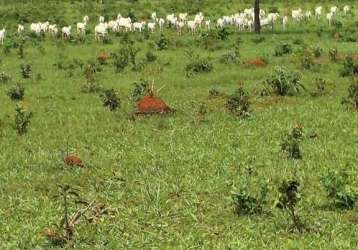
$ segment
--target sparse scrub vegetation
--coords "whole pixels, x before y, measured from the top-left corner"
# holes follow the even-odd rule
[[[358,11],[353,0],[331,1],[276,1],[180,0],[76,1],[4,0],[0,6],[0,189],[0,249],[284,249],[356,249],[358,231],[357,192],[357,148],[358,100],[357,71]],[[254,2],[260,2],[262,29],[257,33],[252,11]],[[327,16],[335,4],[339,8],[329,26]],[[317,6],[322,6],[322,16],[315,17]],[[78,31],[78,23],[85,24],[85,32]],[[268,14],[277,19],[272,27]],[[61,29],[72,26],[69,35]],[[343,12],[345,5],[352,7],[348,13]],[[286,15],[289,22],[283,24]]]

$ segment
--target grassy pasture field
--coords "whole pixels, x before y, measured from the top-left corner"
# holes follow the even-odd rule
[[[290,23],[285,32],[280,22],[273,30],[264,29],[260,35],[238,31],[233,27],[227,27],[224,31],[213,29],[210,34],[224,34],[221,39],[210,37],[203,29],[192,36],[188,33],[178,36],[174,30],[166,29],[161,39],[161,32],[149,33],[111,34],[108,42],[94,42],[93,30],[99,12],[113,18],[118,12],[117,7],[125,14],[131,9],[139,19],[157,9],[161,16],[174,10],[179,12],[201,10],[213,19],[225,14],[231,14],[250,6],[251,1],[150,1],[138,0],[103,4],[93,1],[49,1],[47,5],[41,2],[5,2],[0,8],[2,19],[10,33],[1,47],[0,70],[10,76],[12,80],[0,84],[0,249],[51,249],[55,248],[76,249],[358,249],[358,205],[342,210],[333,205],[322,184],[322,178],[332,170],[346,174],[348,192],[358,194],[358,112],[348,105],[342,105],[342,99],[348,95],[347,89],[354,80],[351,76],[344,77],[340,74],[346,57],[350,56],[358,65],[358,6],[354,1],[270,1],[262,4],[263,9],[277,7],[281,13],[287,13],[294,8],[312,9],[320,3],[326,8],[334,4],[353,6],[353,14],[347,17],[339,15],[337,23],[329,27],[325,19],[305,21],[300,24]],[[90,221],[84,219],[77,225],[70,240],[62,245],[48,239],[44,232],[60,222],[64,215],[64,204],[59,185],[67,185],[77,193],[81,200],[102,204],[108,209],[108,214],[100,214]],[[17,21],[44,21],[47,13],[60,23],[73,25],[87,13],[91,17],[89,33],[84,39],[75,34],[70,42],[51,38],[48,34],[42,39],[26,33],[22,59],[19,47],[21,39],[16,34]],[[173,114],[131,117],[136,105],[131,98],[135,82],[154,81],[155,93],[177,112]],[[283,67],[290,71],[299,72],[305,89],[292,96],[261,95],[266,80],[278,67]],[[298,180],[301,198],[296,209],[306,228],[303,232],[291,232],[291,219],[288,213],[274,206],[279,196],[278,188],[282,180]],[[104,106],[99,93],[86,93],[82,91],[85,84],[84,67],[91,62],[98,68],[94,81],[106,89],[114,88],[121,101],[120,107],[112,112]],[[264,184],[268,188],[267,200],[260,213],[246,215],[235,212],[232,194],[245,192],[256,197]],[[289,159],[281,149],[282,138],[297,124],[302,124],[304,137],[300,143],[301,159]],[[228,97],[240,86],[248,92],[251,114],[244,118],[233,115],[226,107]],[[117,73],[112,55],[129,44],[139,50],[135,60],[139,66],[134,70],[131,65]],[[18,105],[33,113],[27,133],[20,136],[14,128],[15,109]],[[210,72],[186,76],[185,66],[198,60],[197,56],[214,66]],[[6,94],[16,81],[26,89],[23,100],[14,102]],[[84,167],[67,167],[62,159],[68,154],[78,155],[84,163]],[[70,216],[83,206],[72,196],[68,196],[68,211]],[[322,55],[311,56],[307,60],[313,64],[305,67],[305,52],[316,47],[322,48]],[[283,56],[273,56],[281,44],[289,44],[292,51]],[[20,64],[31,64],[31,76],[25,79],[20,73]],[[317,95],[316,78],[324,79],[326,83],[324,91]],[[97,59],[102,52],[110,56],[102,66]],[[330,59],[329,52],[337,48],[338,58],[335,63]],[[169,43],[166,49],[158,49],[159,41],[164,38]],[[249,63],[258,58],[266,63],[262,68]],[[149,63],[145,55],[151,51],[158,59]],[[207,97],[214,89],[223,94],[216,97]],[[235,62],[226,59],[235,54]],[[45,8],[36,10],[35,3]]]

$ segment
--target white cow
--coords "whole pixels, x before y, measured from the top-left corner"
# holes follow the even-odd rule
[[[328,14],[327,12],[326,18],[328,22],[329,26],[331,26],[333,19],[334,21],[335,15],[335,14],[331,12],[329,12]]]
[[[0,29],[0,43],[3,44],[4,43],[4,39],[6,34],[6,31],[4,27],[1,31]]]
[[[205,21],[205,28],[208,30],[210,30],[211,26],[211,22],[212,21],[209,20]]]
[[[17,34],[18,33],[19,34],[23,33],[24,29],[24,26],[20,24],[18,24]]]
[[[330,12],[334,15],[336,15],[338,12],[338,7],[337,6],[333,6],[330,8]]]
[[[183,30],[185,26],[185,23],[182,21],[178,21],[176,24],[177,32],[180,36],[181,35]]]
[[[284,16],[283,19],[283,30],[286,30],[286,28],[288,24],[289,20],[288,16]]]
[[[158,22],[161,32],[162,31],[165,23],[165,20],[162,18],[160,18]]]
[[[197,24],[195,21],[188,21],[187,25],[189,30],[191,33],[192,34],[194,34],[196,30]]]
[[[322,6],[319,6],[315,8],[315,17],[318,19],[321,17],[323,8]]]
[[[307,20],[311,19],[312,15],[312,12],[310,11],[306,11],[305,13],[305,17]]]
[[[216,23],[217,28],[223,28],[224,26],[224,19],[223,18],[219,18],[217,21],[217,25]]]
[[[84,35],[85,35],[86,31],[86,26],[88,25],[84,22],[85,23],[77,23],[77,33]]]
[[[179,13],[179,21],[180,21],[185,23],[187,20],[188,13]]]
[[[298,22],[302,20],[304,16],[303,13],[304,12],[300,9],[296,9],[298,10],[292,10],[292,16],[293,20],[297,21]]]
[[[30,27],[30,31],[33,32],[38,35],[40,34],[42,30],[41,28],[41,24],[39,23],[31,23]]]
[[[152,34],[155,30],[156,24],[155,22],[151,22],[147,24],[148,30],[152,32]]]
[[[343,7],[343,11],[346,16],[348,13],[350,13],[351,9],[350,10],[350,6],[346,5]]]
[[[64,39],[69,39],[71,35],[71,26],[64,26],[62,29],[62,34]]]
[[[167,20],[169,26],[176,26],[177,18],[176,16],[175,18],[175,14],[170,14],[166,16],[166,20]]]
[[[108,30],[108,28],[107,24],[103,23],[99,23],[99,24],[95,26],[95,39],[96,41],[100,39],[102,36],[102,38],[106,37],[106,36],[108,33],[107,28]]]
[[[133,30],[136,31],[142,32],[142,31],[144,28],[146,24],[146,23],[142,21],[143,22],[137,22],[133,23]]]
[[[87,15],[83,17],[83,22],[87,24],[89,21],[89,15],[88,17]]]
[[[153,12],[151,15],[152,22],[153,20],[154,22],[157,20],[157,16],[156,12]]]

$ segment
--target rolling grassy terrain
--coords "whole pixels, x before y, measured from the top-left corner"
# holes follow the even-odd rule
[[[10,51],[4,51],[10,41],[18,41],[16,35],[10,35],[0,57],[0,72],[5,72],[13,79],[8,83],[0,83],[0,249],[46,249],[59,247],[44,237],[44,230],[60,222],[64,208],[58,185],[68,185],[76,191],[83,200],[104,204],[110,210],[109,214],[100,216],[91,223],[83,221],[76,226],[74,237],[62,247],[70,249],[187,249],[355,249],[358,244],[358,207],[348,210],[340,210],[333,206],[320,182],[322,176],[331,170],[344,171],[348,176],[349,186],[357,191],[358,127],[358,112],[340,103],[352,81],[351,77],[340,76],[345,56],[352,56],[356,64],[358,57],[358,42],[344,40],[346,36],[358,37],[358,12],[354,16],[339,19],[343,25],[329,28],[325,21],[291,24],[285,33],[280,24],[273,30],[264,30],[261,35],[238,32],[233,28],[226,28],[229,33],[225,40],[203,38],[202,31],[193,36],[186,34],[179,37],[174,30],[165,30],[164,35],[169,41],[168,49],[155,49],[161,33],[147,34],[112,35],[108,43],[94,43],[93,34],[89,34],[83,42],[75,35],[72,41],[64,42],[60,39],[27,37],[24,47],[24,58],[19,58],[17,46],[8,46]],[[142,79],[153,81],[158,96],[178,111],[174,114],[131,118],[136,104],[130,99],[135,83]],[[299,179],[301,200],[298,204],[298,213],[309,229],[302,233],[289,231],[291,221],[288,214],[274,206],[281,180]],[[299,72],[307,90],[293,96],[260,96],[265,80],[279,66]],[[96,82],[107,89],[114,88],[119,94],[121,105],[114,113],[104,107],[98,93],[83,93],[82,88],[86,81],[83,70],[76,62],[95,62],[100,69],[96,74]],[[264,181],[269,191],[263,214],[239,215],[234,212],[231,195],[244,189],[251,194],[258,193]],[[133,71],[130,65],[117,74],[110,58],[106,64],[99,65],[97,59],[101,53],[115,53],[128,44],[129,39],[139,51],[136,58],[143,68]],[[283,136],[289,132],[295,124],[303,124],[304,136],[300,147],[303,159],[295,160],[286,157],[280,146]],[[228,97],[240,86],[249,92],[252,114],[245,119],[230,114],[225,105]],[[95,3],[90,12],[80,12],[81,2],[64,3],[63,22],[71,24],[85,15],[107,10]],[[13,127],[16,104],[33,113],[27,133],[21,137]],[[193,53],[213,64],[213,71],[186,77],[185,66],[196,60]],[[313,69],[302,68],[302,50],[317,46],[323,49],[322,55],[313,59]],[[24,99],[16,103],[6,96],[12,82],[20,82],[25,89]],[[132,4],[122,3],[141,13],[151,13],[151,7],[158,6],[160,1],[139,1]],[[66,154],[78,154],[84,162],[84,168],[67,167],[62,160]],[[250,4],[232,1],[221,6],[219,14],[230,14]],[[238,44],[239,56],[237,63],[226,63],[221,59]],[[313,96],[316,78],[326,79],[327,85],[323,95]],[[224,1],[196,1],[215,18],[214,6]],[[293,52],[282,56],[274,56],[275,49],[282,43],[290,44]],[[286,4],[277,4],[281,12],[288,11],[288,7],[314,7],[315,3],[296,4],[292,1]],[[32,71],[30,79],[23,79],[20,73],[20,64],[31,64]],[[256,58],[264,58],[268,63],[263,68],[246,63]],[[339,61],[331,62],[328,50],[337,47]],[[149,50],[157,56],[156,62],[147,62],[145,55]],[[70,199],[69,214],[74,213],[81,206]],[[214,98],[207,98],[212,88],[225,95]],[[18,13],[26,13],[30,7],[15,8]],[[11,13],[12,5],[8,4],[0,8]],[[71,65],[66,69],[59,69],[59,65]],[[32,21],[38,18],[29,14],[28,19]],[[107,13],[118,13],[112,7]],[[91,32],[97,19],[91,21]],[[337,39],[336,33],[342,34],[343,39]],[[159,12],[166,13],[167,4]],[[179,8],[195,8],[188,4]]]

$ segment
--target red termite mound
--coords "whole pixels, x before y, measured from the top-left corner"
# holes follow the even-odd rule
[[[148,114],[159,113],[161,114],[171,112],[173,111],[165,102],[160,99],[155,97],[151,95],[147,95],[137,102],[137,113],[140,114]]]
[[[64,158],[64,163],[68,166],[77,166],[82,167],[84,166],[82,161],[78,156],[74,155],[69,155]]]
[[[255,58],[255,59],[248,60],[247,63],[249,65],[258,67],[262,67],[266,65],[264,61],[263,60],[259,58]]]

